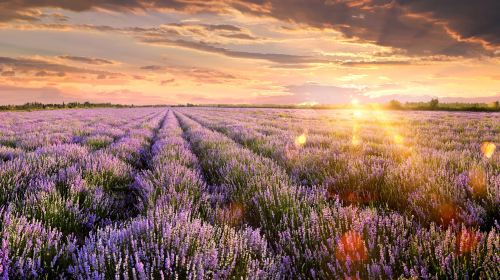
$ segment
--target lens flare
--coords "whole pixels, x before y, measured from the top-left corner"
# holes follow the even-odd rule
[[[219,221],[227,224],[235,226],[240,224],[242,221],[244,214],[244,208],[241,204],[237,203],[230,203],[227,207],[223,209],[218,213],[218,217]]]
[[[361,143],[358,137],[359,136],[353,135],[352,138],[352,145],[357,146]]]
[[[336,258],[341,261],[349,260],[352,262],[362,261],[368,259],[368,251],[364,241],[361,235],[355,231],[351,230],[343,234],[338,242],[336,250]]]
[[[463,228],[457,236],[456,242],[457,248],[457,253],[460,255],[466,254],[471,252],[475,250],[481,238],[481,237],[480,233],[470,230]]]
[[[359,118],[362,117],[363,114],[362,111],[358,110],[355,110],[353,113],[355,117]]]
[[[456,210],[455,206],[450,203],[444,203],[439,207],[438,212],[439,210],[440,219],[443,225],[447,226],[448,225],[456,218]]]
[[[295,145],[298,146],[303,146],[307,141],[307,139],[306,134],[302,134],[298,136],[295,140]]]
[[[481,151],[484,157],[488,158],[488,159],[492,157],[496,149],[496,145],[494,143],[490,142],[483,142],[480,148]]]
[[[486,193],[487,191],[487,176],[485,171],[482,167],[478,166],[474,166],[469,172],[469,185],[471,186],[473,194],[476,195],[482,195]]]
[[[394,137],[394,141],[395,143],[401,145],[399,144],[403,144],[404,140],[403,136],[402,136],[399,134],[395,134]]]

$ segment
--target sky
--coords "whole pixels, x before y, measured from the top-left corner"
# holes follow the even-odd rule
[[[0,0],[0,104],[18,104],[35,101],[47,103],[81,101],[133,104],[181,104],[185,103],[324,104],[347,103],[354,99],[367,103],[384,102],[394,99],[402,101],[426,101],[436,97],[445,102],[491,102],[500,99],[500,0],[441,0],[431,1],[409,0],[199,0],[39,0]]]

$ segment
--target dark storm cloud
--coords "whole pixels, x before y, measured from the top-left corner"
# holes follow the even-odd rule
[[[292,22],[320,28],[333,28],[340,31],[347,37],[405,50],[411,55],[425,55],[440,54],[454,56],[474,56],[494,53],[490,47],[499,47],[500,40],[500,1],[494,0],[471,1],[467,0],[442,0],[430,1],[408,0],[360,0],[356,1],[336,0],[243,0],[226,1],[218,0],[195,1],[173,0],[154,1],[140,0],[114,0],[92,1],[77,0],[73,1],[53,0],[38,1],[32,0],[22,0],[12,1],[0,0],[0,21],[7,21],[17,18],[25,20],[33,20],[37,17],[24,12],[30,8],[47,7],[58,7],[69,10],[78,11],[100,8],[122,11],[157,9],[170,9],[188,12],[223,12],[232,7],[244,13],[260,16],[269,16],[288,22]],[[212,28],[220,28],[233,29],[229,26],[212,26]]]

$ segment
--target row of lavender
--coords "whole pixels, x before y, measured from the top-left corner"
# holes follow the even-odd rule
[[[0,195],[2,251],[0,255],[0,275],[14,279],[23,278],[55,277],[66,274],[70,258],[68,252],[83,242],[88,233],[119,221],[125,221],[139,213],[140,192],[133,187],[134,177],[149,159],[150,144],[165,113],[165,109],[114,110],[74,110],[26,113],[2,113],[0,140]]]
[[[128,158],[106,155],[107,161],[101,161],[99,157],[110,152],[113,144],[123,142],[121,137],[105,148],[98,149],[85,157],[97,165],[88,166],[76,159],[73,165],[61,167],[53,176],[44,175],[49,183],[47,188],[32,188],[10,200],[8,207],[1,210],[1,229],[0,277],[16,279],[57,278],[95,279],[130,278],[134,279],[207,278],[226,278],[271,277],[277,274],[274,256],[258,230],[247,228],[235,229],[226,224],[225,211],[217,211],[220,199],[218,195],[212,196],[201,175],[196,158],[191,153],[176,119],[171,111],[165,117],[157,113],[151,121],[159,126],[147,140],[151,145],[141,169],[127,162]],[[106,202],[121,202],[109,205],[104,214],[110,214],[91,227],[82,228],[79,220],[75,222],[75,215],[69,214],[68,208],[83,212],[96,210],[94,205],[79,203],[88,196],[97,207]],[[32,204],[24,200],[30,194],[36,203],[44,199],[46,192],[68,199],[63,204],[43,203],[46,207],[35,212],[42,215],[34,218],[22,210],[23,206]],[[6,166],[24,156],[4,160]],[[91,197],[95,189],[104,196]],[[1,174],[7,178],[14,171]],[[128,131],[124,135],[132,134]]]
[[[276,160],[278,149],[261,152],[270,138],[261,138],[251,145],[229,130],[223,130],[214,126],[216,111],[206,113],[197,109],[175,112],[156,111],[137,119],[139,125],[131,125],[132,119],[121,124],[131,127],[106,144],[89,144],[85,139],[96,135],[84,133],[71,144],[90,151],[84,155],[75,155],[70,164],[55,167],[42,180],[28,172],[28,184],[11,183],[25,175],[15,177],[18,170],[14,168],[0,175],[2,186],[19,185],[22,191],[13,196],[5,196],[8,207],[2,210],[0,265],[0,276],[15,278],[141,279],[202,278],[396,278],[400,276],[430,278],[499,278],[498,268],[500,239],[494,227],[487,231],[480,231],[470,226],[451,225],[446,230],[435,225],[423,225],[417,220],[403,214],[345,204],[341,196],[332,196],[330,188],[323,185],[303,184],[295,175],[288,162]],[[22,134],[8,133],[0,139],[19,138],[6,146],[5,150],[20,149],[19,154],[4,156],[2,167],[39,151],[43,147],[31,148],[11,143],[21,143]],[[243,123],[245,116],[257,123],[258,117],[252,114],[241,115],[234,112],[225,112],[225,116]],[[221,133],[212,131],[186,115],[209,120],[203,124],[224,132],[245,146],[240,145]],[[93,118],[88,116],[79,129],[88,132]],[[293,152],[299,154],[306,146],[301,136]],[[266,135],[264,127],[254,127],[249,134]],[[97,124],[113,116],[99,111]],[[140,116],[142,112],[121,113],[119,117]],[[286,132],[277,124],[268,130]],[[143,139],[133,132],[143,129]],[[140,146],[129,138],[142,139]],[[30,123],[37,122],[37,117],[30,116]],[[263,111],[258,114],[287,113]]]
[[[287,111],[234,111],[205,109],[185,112],[195,119],[210,128],[224,133],[239,143],[259,154],[271,158],[286,169],[296,184],[326,188],[331,197],[338,196],[347,203],[375,205],[381,208],[387,208],[415,216],[425,223],[436,222],[446,225],[452,222],[464,223],[469,226],[479,226],[485,229],[492,228],[499,219],[500,193],[500,153],[494,153],[494,143],[498,141],[500,116],[484,114],[475,115],[436,113],[409,113],[405,115],[380,111],[368,112],[337,112],[326,115],[322,112],[296,112],[298,116],[278,117]]]
[[[379,211],[372,208],[365,209],[352,206],[346,206],[337,199],[332,200],[327,188],[295,185],[283,168],[268,158],[254,154],[223,135],[203,127],[198,122],[179,114],[183,126],[209,182],[224,187],[227,207],[242,225],[250,225],[261,230],[279,260],[279,271],[288,277],[305,278],[343,278],[347,277],[368,278],[396,278],[400,276],[430,278],[489,277],[498,278],[499,240],[496,227],[484,232],[472,227],[452,224],[446,229],[433,224],[427,227],[414,218],[392,212]],[[190,109],[182,112],[192,116],[200,111]],[[225,119],[231,119],[234,113],[225,111]]]

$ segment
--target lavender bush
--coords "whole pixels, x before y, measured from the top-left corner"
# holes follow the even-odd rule
[[[17,112],[0,113],[0,279],[500,279],[500,231],[499,217],[500,191],[499,114],[489,113],[392,112],[375,109],[368,111],[330,111],[261,109],[178,108],[134,108]]]

